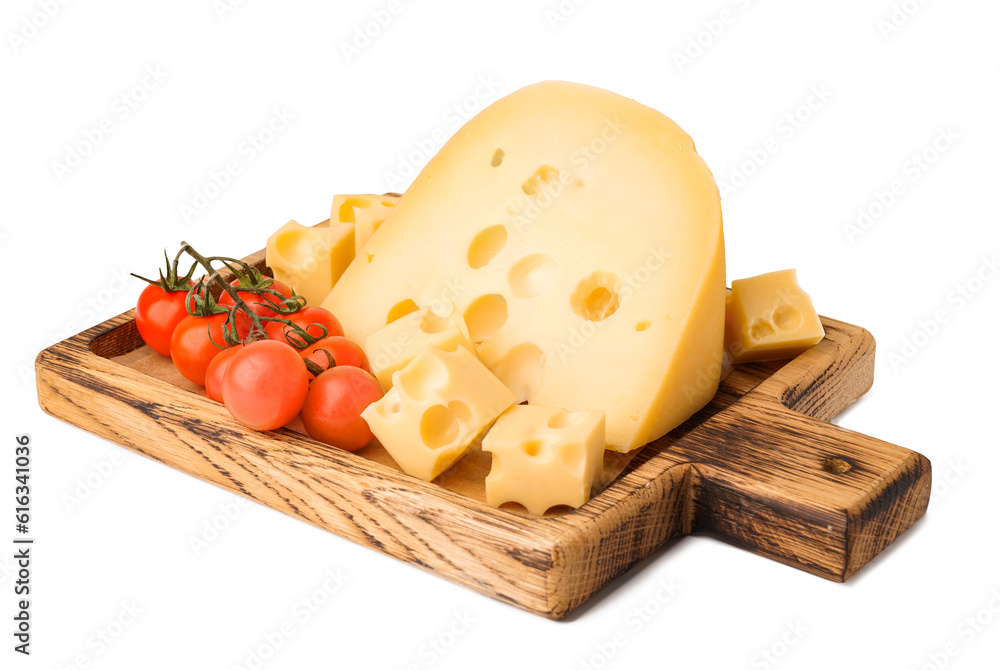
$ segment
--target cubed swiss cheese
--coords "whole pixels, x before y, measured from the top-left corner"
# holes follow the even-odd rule
[[[789,269],[732,281],[732,290],[727,297],[726,324],[726,351],[734,363],[782,359],[794,357],[823,339],[825,332],[811,299],[799,286],[795,269]]]
[[[587,410],[573,412],[537,406],[515,405],[502,414],[483,440],[482,449],[493,453],[492,469],[485,480],[487,503],[496,507],[506,502],[518,502],[533,514],[541,515],[552,506],[563,505],[578,507],[589,500],[592,488],[600,484],[605,446],[605,418],[603,412]]]
[[[482,434],[498,416],[515,402],[515,396],[463,346],[449,353],[429,344],[417,354],[407,366],[393,374],[393,385],[381,399],[368,406],[362,413],[373,433],[404,472],[428,481],[433,479],[467,453],[478,436]]]
[[[308,305],[319,305],[354,258],[355,252],[354,223],[333,221],[324,226],[308,227],[291,220],[268,238],[265,253],[265,262],[272,269],[275,279],[288,285],[305,298]]]
[[[392,387],[392,376],[398,370],[406,366],[425,346],[432,345],[447,351],[452,351],[461,346],[474,353],[463,317],[449,300],[438,306],[429,306],[402,317],[368,335],[364,348],[371,365],[372,372],[386,391]]]

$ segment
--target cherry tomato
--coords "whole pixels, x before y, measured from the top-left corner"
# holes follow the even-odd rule
[[[166,292],[160,286],[149,284],[141,293],[135,309],[137,327],[144,341],[155,351],[165,356],[170,356],[170,345],[172,333],[181,320],[188,316],[184,303],[186,291]]]
[[[215,314],[207,317],[187,316],[176,326],[171,338],[170,354],[174,364],[184,377],[198,385],[204,386],[208,365],[226,346],[222,327],[228,317],[228,314]],[[250,323],[247,315],[237,313],[237,335],[244,337],[249,331]]]
[[[232,416],[245,425],[256,430],[270,430],[278,428],[290,422],[299,414],[309,390],[309,377],[302,359],[291,345],[273,340],[263,340],[246,347],[232,357],[225,372],[222,389],[225,404]]]
[[[299,311],[284,317],[303,328],[311,335],[317,337],[322,336],[322,330],[313,324],[320,324],[326,328],[326,336],[343,336],[343,330],[339,321],[331,312],[321,307],[306,307]],[[265,329],[269,338],[276,341],[288,342],[287,335],[291,338],[293,345],[297,343],[301,345],[305,344],[304,340],[287,325],[280,322],[265,322]]]
[[[332,336],[321,339],[299,352],[302,357],[308,358],[325,369],[329,366],[329,361],[324,353],[320,349],[328,351],[337,366],[349,366],[359,368],[367,372],[371,372],[369,362],[362,348],[354,342],[343,336]]]
[[[272,307],[281,303],[281,298],[268,294],[257,294],[245,291],[237,291],[238,295],[250,308],[255,313],[262,316],[277,316]],[[292,296],[292,289],[285,284],[274,279],[269,288],[276,290],[287,299]],[[231,307],[236,303],[227,291],[219,295],[218,304]],[[238,287],[240,281],[233,279],[231,286]]]
[[[378,381],[369,373],[357,367],[339,366],[323,372],[311,382],[308,395],[301,410],[302,420],[308,434],[315,439],[348,451],[355,451],[369,444],[374,437],[366,421],[361,416],[361,412],[369,405],[382,397],[383,393]]]
[[[242,345],[234,345],[222,350],[211,361],[206,369],[205,386],[209,398],[221,403],[223,402],[222,387],[224,376],[232,357],[244,348]]]

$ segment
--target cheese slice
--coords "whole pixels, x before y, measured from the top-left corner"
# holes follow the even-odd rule
[[[452,351],[461,346],[474,353],[463,317],[451,301],[430,306],[404,316],[368,335],[364,348],[374,375],[385,390],[392,388],[392,374],[404,367],[426,346],[432,345],[446,351]]]
[[[482,449],[493,453],[492,469],[485,480],[487,503],[497,507],[506,502],[518,502],[533,514],[540,515],[555,504],[578,507],[589,500],[592,488],[600,483],[605,443],[605,418],[603,412],[586,410],[574,412],[537,406],[515,405],[502,414],[483,440]]]
[[[473,443],[499,415],[515,402],[514,395],[481,364],[471,352],[461,346],[449,353],[428,344],[406,367],[393,373],[393,386],[381,399],[368,406],[362,413],[372,432],[404,472],[428,481],[433,479],[469,451]]]
[[[336,195],[332,202],[330,221],[349,222],[355,224],[355,254],[359,256],[367,241],[388,215],[399,199],[398,195],[353,194],[349,195]]]
[[[350,338],[361,341],[400,312],[448,298],[461,310],[481,360],[521,398],[543,406],[605,411],[608,447],[627,452],[663,435],[705,404],[715,393],[723,348],[725,269],[720,199],[716,183],[689,136],[667,117],[632,100],[597,88],[562,82],[543,82],[520,90],[496,102],[467,123],[432,158],[329,295],[322,304],[340,317]],[[710,384],[697,382],[698,376],[714,378]]]
[[[733,281],[726,303],[726,351],[734,363],[792,358],[822,340],[825,332],[811,299],[799,286],[795,269],[789,269]]]
[[[308,305],[319,305],[323,300],[354,258],[355,252],[354,224],[333,222],[325,226],[306,227],[292,219],[268,238],[265,253],[265,263],[272,269],[275,279],[288,285],[305,298]]]

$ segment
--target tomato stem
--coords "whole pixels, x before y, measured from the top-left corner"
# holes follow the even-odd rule
[[[239,259],[223,256],[203,256],[186,242],[182,242],[172,267],[174,273],[180,256],[185,253],[192,257],[195,261],[186,278],[189,282],[195,266],[200,265],[208,272],[189,291],[185,304],[189,314],[200,316],[222,313],[229,313],[222,330],[226,346],[268,338],[263,322],[280,322],[290,327],[291,333],[282,329],[289,344],[298,349],[304,348],[326,336],[327,330],[320,324],[309,324],[319,326],[322,332],[320,338],[309,334],[305,328],[282,316],[269,317],[257,314],[241,297],[240,293],[251,293],[267,297],[269,308],[279,315],[288,315],[299,311],[306,305],[303,297],[293,292],[288,298],[272,287],[274,280],[265,276],[256,268]],[[216,284],[233,299],[233,305],[231,309],[217,303],[210,290],[212,282]],[[245,338],[240,338],[236,322],[237,311],[243,312],[251,321],[250,331]],[[212,262],[221,262],[239,282],[238,288],[223,280],[219,270],[213,266]]]

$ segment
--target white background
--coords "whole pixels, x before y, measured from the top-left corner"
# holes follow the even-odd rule
[[[0,255],[7,279],[4,312],[0,543],[13,537],[13,437],[30,433],[33,445],[33,655],[14,654],[12,550],[0,552],[0,666],[124,668],[239,668],[286,623],[293,630],[264,668],[592,667],[983,668],[1000,656],[1000,544],[997,533],[996,341],[999,288],[988,268],[1000,248],[996,209],[1000,5],[989,2],[762,2],[664,3],[599,0],[531,3],[412,2],[154,3],[8,0],[1,13]],[[402,189],[392,176],[427,137],[457,130],[455,104],[479,108],[525,84],[562,78],[609,88],[663,111],[690,133],[720,184],[738,185],[724,200],[729,279],[794,266],[821,313],[867,327],[879,342],[875,387],[838,423],[922,452],[935,464],[931,510],[902,540],[845,585],[830,582],[706,538],[689,538],[656,553],[561,623],[525,613],[254,503],[234,508],[240,498],[44,415],[37,406],[31,367],[39,349],[132,307],[142,285],[121,275],[154,272],[163,251],[186,239],[201,249],[241,256],[259,249],[270,232],[290,218],[311,224],[326,218],[333,194]],[[229,160],[239,160],[241,172],[193,217],[180,212]],[[251,161],[240,145],[267,125],[277,108],[295,116]],[[200,554],[190,545],[226,508],[239,516]],[[111,130],[69,172],[57,167],[107,119]],[[375,15],[387,24],[356,51],[344,52]],[[306,622],[297,603],[318,591],[326,601]],[[328,570],[348,578],[328,599],[322,592]],[[98,484],[78,506],[69,502],[89,475]],[[900,193],[882,210],[877,197],[897,179]],[[628,614],[638,607],[657,611],[639,627]],[[662,607],[654,600],[671,581],[677,592]],[[856,230],[860,207],[876,214]],[[98,632],[119,634],[103,647]]]

